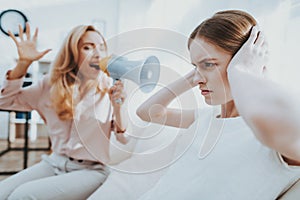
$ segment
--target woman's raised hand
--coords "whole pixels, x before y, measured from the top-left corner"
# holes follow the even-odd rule
[[[29,23],[27,21],[26,26],[26,32],[24,37],[22,26],[21,28],[21,25],[19,25],[19,42],[17,39],[14,34],[10,31],[8,33],[9,35],[13,40],[17,47],[19,59],[18,60],[19,63],[23,63],[27,65],[29,65],[34,61],[38,60],[41,58],[50,51],[52,49],[48,49],[41,52],[37,50],[37,48],[38,28],[37,27],[33,36],[31,36],[31,32]]]

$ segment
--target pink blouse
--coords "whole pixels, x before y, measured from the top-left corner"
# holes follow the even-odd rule
[[[51,140],[52,150],[56,153],[78,159],[94,161],[105,163],[109,162],[109,151],[112,115],[112,107],[107,93],[103,94],[96,92],[96,89],[88,92],[84,98],[79,102],[75,110],[75,115],[73,120],[61,120],[56,113],[51,107],[50,94],[49,75],[46,75],[37,83],[22,89],[23,78],[14,80],[4,80],[0,94],[0,108],[5,109],[23,111],[29,111],[36,110],[44,120]],[[112,79],[102,72],[101,72],[99,80],[100,88],[109,88],[112,84]],[[117,138],[120,142],[124,143],[125,140],[118,134]]]

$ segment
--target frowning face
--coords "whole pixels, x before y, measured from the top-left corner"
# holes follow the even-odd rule
[[[227,76],[227,67],[230,61],[232,56],[228,53],[224,51],[220,48],[216,46],[202,38],[195,38],[190,45],[190,53],[191,61],[195,68],[196,72],[194,76],[194,82],[198,83],[201,93],[204,97],[207,104],[212,105],[220,105],[225,104],[230,101],[232,101],[232,97]]]

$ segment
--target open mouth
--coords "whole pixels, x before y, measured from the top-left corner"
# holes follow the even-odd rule
[[[88,65],[92,68],[95,68],[96,70],[100,70],[100,66],[97,64],[92,63]]]

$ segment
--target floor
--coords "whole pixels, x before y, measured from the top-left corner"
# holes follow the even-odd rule
[[[10,151],[0,157],[0,172],[9,171],[22,170],[23,168],[23,151]],[[47,154],[50,152],[48,151],[30,151],[28,157],[28,166],[31,166],[36,163],[40,161],[42,153],[43,154]],[[29,146],[31,148],[41,148],[48,147],[48,137],[40,137],[35,141],[30,141]],[[16,139],[15,141],[11,143],[12,148],[13,147],[22,147],[24,140],[22,139]],[[1,140],[0,138],[0,152],[6,148],[7,144],[6,140]],[[9,176],[1,175],[0,176],[0,181],[4,179]]]

